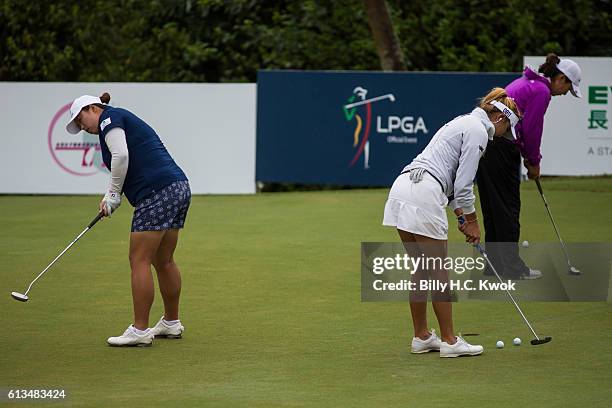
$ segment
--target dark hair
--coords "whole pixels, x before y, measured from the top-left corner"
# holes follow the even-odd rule
[[[102,104],[95,103],[93,106],[97,106],[98,107],[102,109],[105,109],[107,104],[109,103],[111,98],[109,93],[105,92],[99,97],[102,103]],[[85,107],[84,108],[84,109],[89,110],[89,106],[92,106],[93,105],[90,105]]]
[[[101,102],[105,104],[108,104],[110,101],[111,97],[109,93],[105,92],[100,97]]]
[[[547,54],[546,60],[544,64],[540,65],[538,72],[543,74],[546,77],[551,79],[558,75],[563,73],[557,68],[557,64],[560,62],[560,58],[554,53]]]

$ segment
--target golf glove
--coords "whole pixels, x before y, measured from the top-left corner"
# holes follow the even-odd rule
[[[424,174],[427,171],[423,168],[418,168],[411,170],[409,174],[410,180],[415,184],[420,182],[423,178]]]
[[[110,217],[113,212],[120,206],[121,202],[121,193],[114,192],[109,190],[105,195],[103,199],[105,212]]]

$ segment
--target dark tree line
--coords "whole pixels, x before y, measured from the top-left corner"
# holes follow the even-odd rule
[[[0,0],[0,81],[121,81],[232,82],[255,81],[258,69],[361,70],[381,70],[381,65],[363,0],[256,1],[252,0],[152,0],[25,1],[21,0]],[[401,48],[401,56],[407,70],[520,71],[523,55],[535,55],[555,52],[561,55],[612,56],[612,29],[610,0],[411,0],[387,0],[389,15]]]

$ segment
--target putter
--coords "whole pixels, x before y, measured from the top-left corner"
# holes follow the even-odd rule
[[[89,224],[69,245],[48,265],[30,284],[25,293],[11,292],[11,296],[17,301],[26,302],[29,300],[28,294],[36,281],[49,270],[54,263],[73,245],[90,229],[103,217],[103,213],[99,213]]]
[[[513,297],[507,288],[506,291],[512,302],[531,331],[536,338],[531,340],[531,345],[537,345],[547,343],[551,341],[553,337],[549,337],[540,338],[536,333],[519,306]],[[489,266],[493,271],[496,276],[501,284],[503,281],[492,264],[488,257],[488,256],[480,244],[474,244],[474,247],[482,254]]]
[[[550,342],[553,338],[549,336],[542,338],[539,337],[527,319],[516,301],[507,288],[506,292],[517,310],[535,337],[529,342],[533,345],[538,345]],[[482,247],[480,243],[474,244],[473,245],[482,255],[491,269],[494,273],[497,278],[502,284],[504,283],[500,276],[492,264],[487,255],[485,251]],[[458,217],[459,224],[464,224],[466,220],[462,215]]]
[[[557,236],[559,240],[564,254],[568,265],[568,273],[571,275],[580,275],[581,271],[576,268],[572,265],[564,242],[561,237],[558,229],[552,215],[548,204],[543,192],[539,178],[536,178],[535,181],[538,189],[541,196],[550,219],[552,223]]]

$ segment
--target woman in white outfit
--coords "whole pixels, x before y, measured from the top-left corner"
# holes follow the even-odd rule
[[[422,255],[443,259],[447,256],[448,224],[445,206],[450,205],[457,217],[462,217],[463,223],[458,223],[458,227],[469,243],[479,243],[480,231],[474,205],[473,183],[480,158],[484,153],[488,140],[504,134],[518,123],[520,114],[514,100],[508,97],[504,89],[495,88],[480,100],[480,105],[469,114],[457,117],[440,128],[425,149],[402,171],[391,188],[385,208],[383,225],[396,227],[409,255],[416,257]],[[434,330],[429,331],[426,318],[427,292],[411,292],[410,303],[414,332],[412,343],[412,353],[419,353],[440,350],[440,357],[456,357],[462,355],[478,355],[484,351],[481,345],[471,345],[453,332],[451,293],[447,291],[432,291],[432,305],[440,326],[441,336],[437,336]],[[426,270],[420,269],[413,276],[413,280],[430,279],[448,283],[448,270],[433,268]]]

